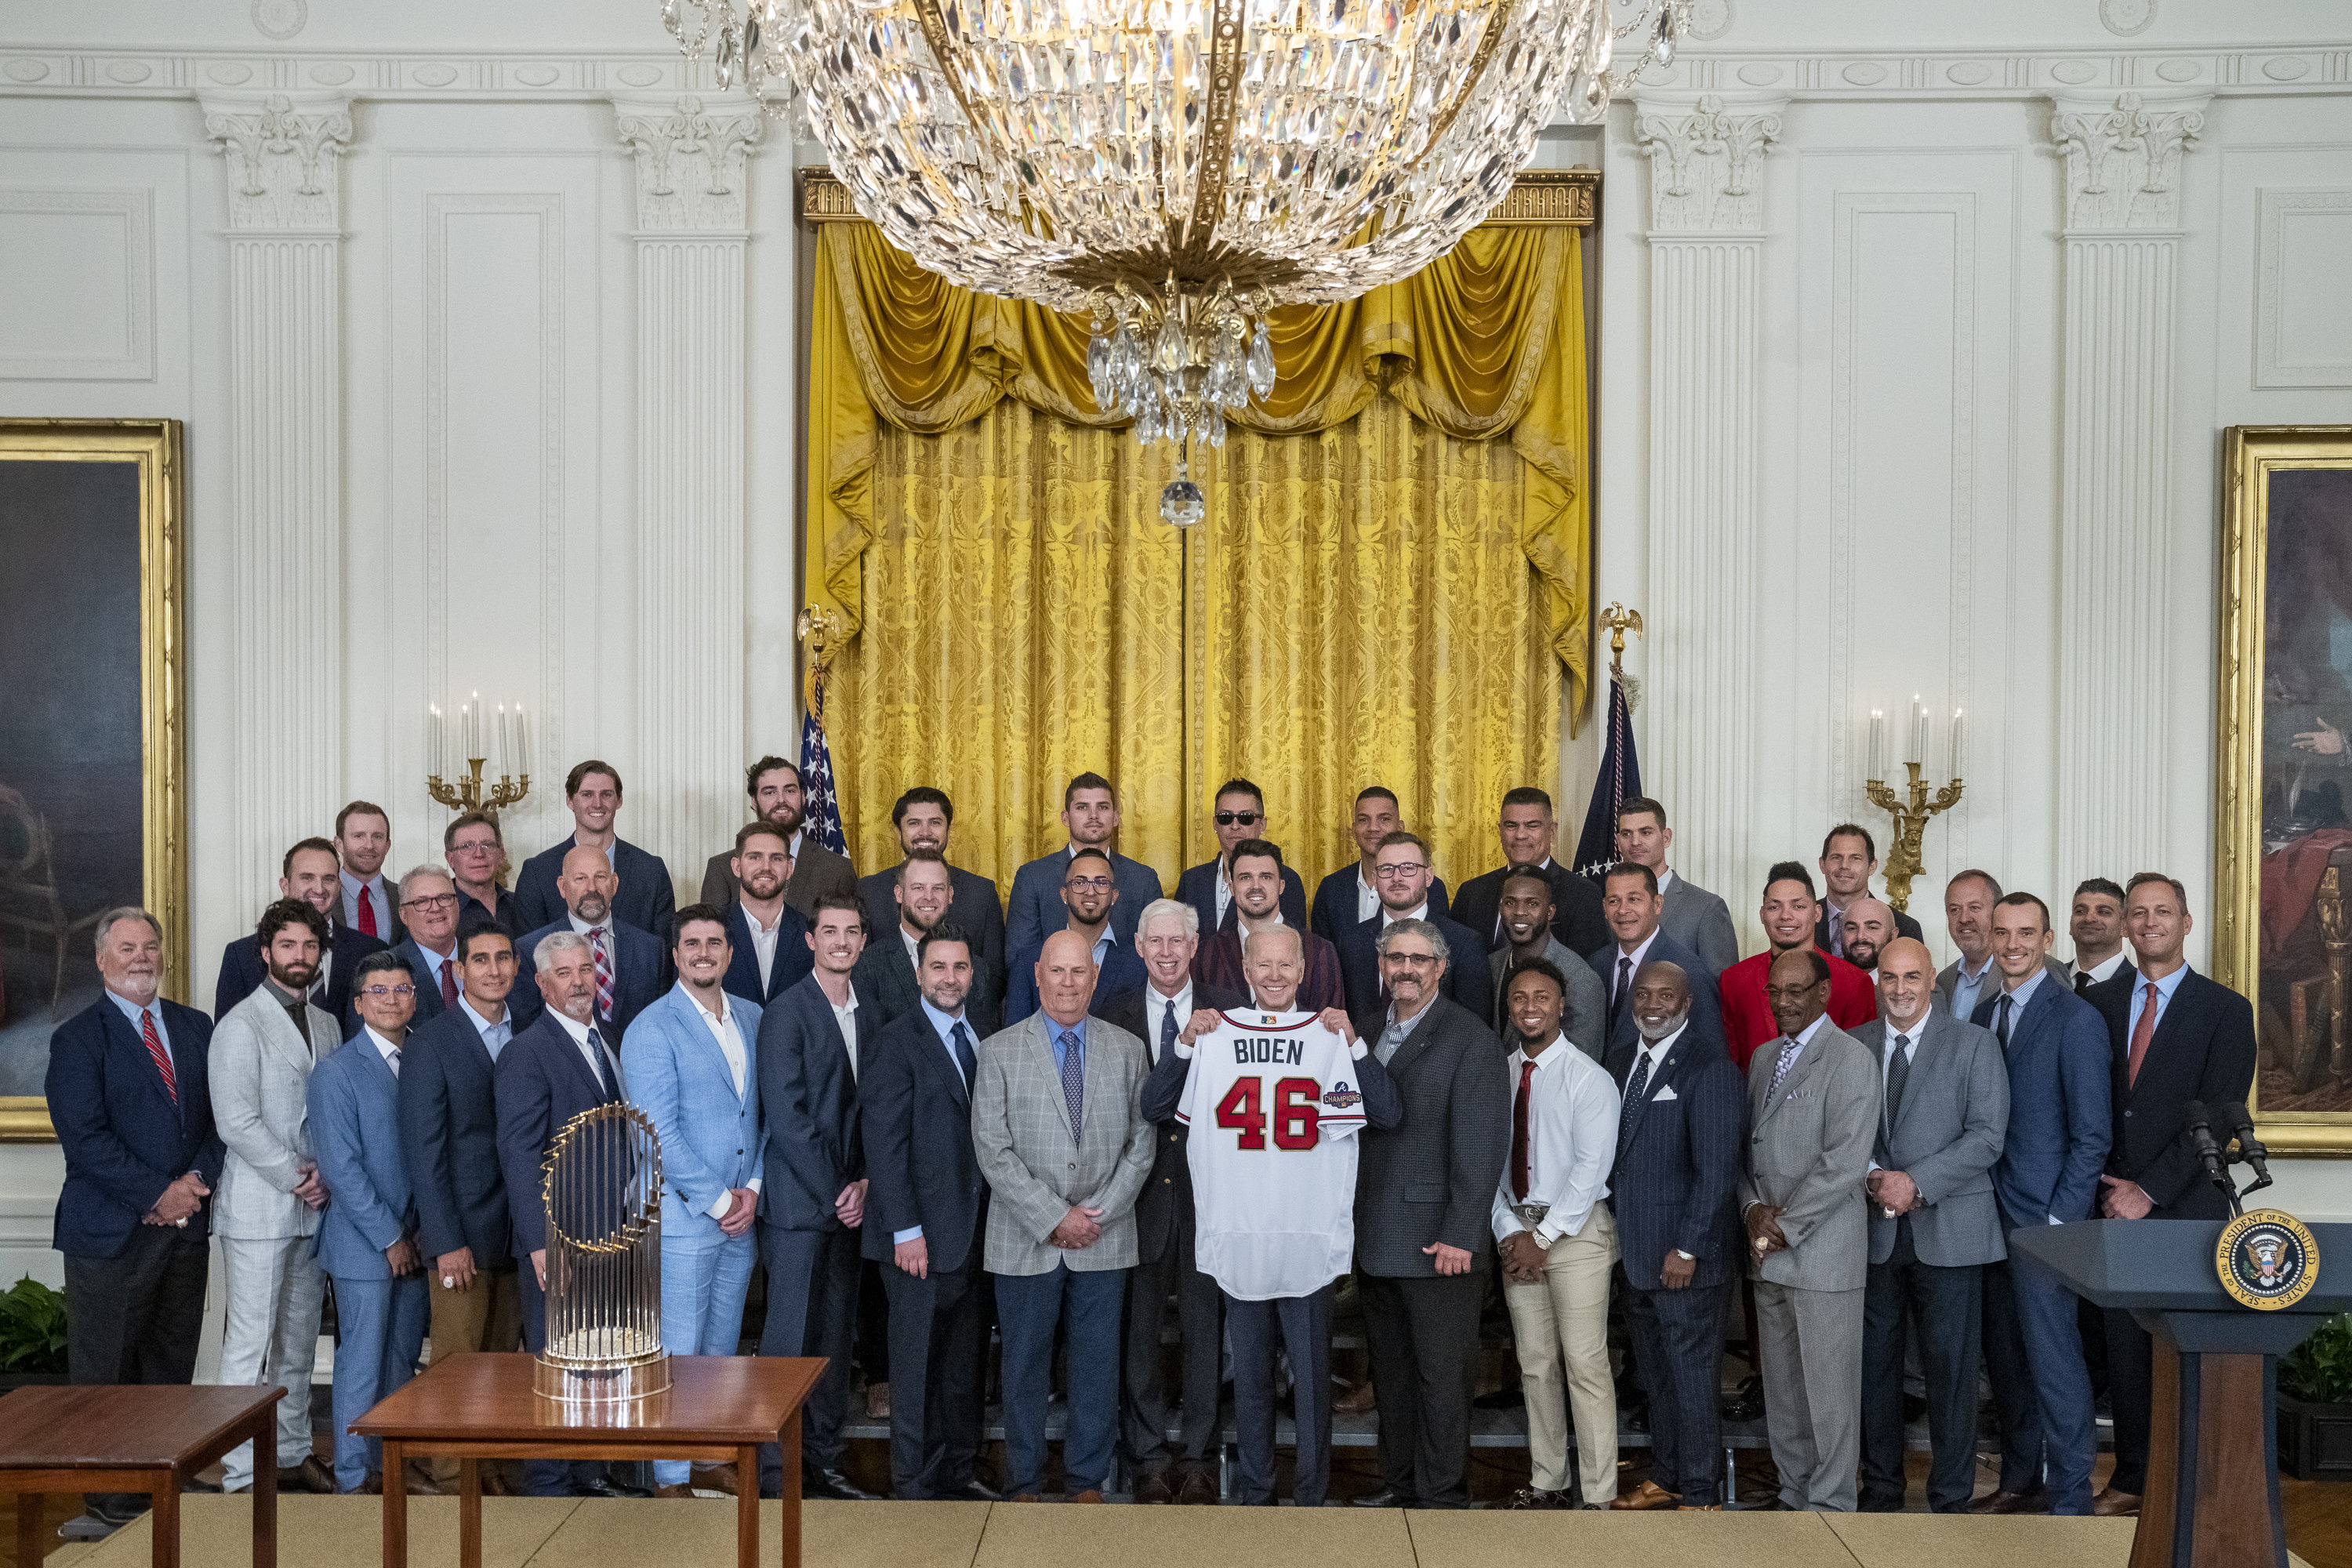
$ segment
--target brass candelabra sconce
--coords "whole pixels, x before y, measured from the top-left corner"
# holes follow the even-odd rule
[[[1901,797],[1886,782],[1885,721],[1882,710],[1872,711],[1870,732],[1870,773],[1864,786],[1868,801],[1891,816],[1894,832],[1885,856],[1884,877],[1888,901],[1896,910],[1906,910],[1913,880],[1923,868],[1922,841],[1928,822],[1958,803],[1964,793],[1965,723],[1962,712],[1955,709],[1950,725],[1950,782],[1934,790],[1925,776],[1930,714],[1915,695],[1909,728],[1909,756],[1904,764],[1908,780]]]
[[[483,810],[495,816],[505,807],[524,800],[530,787],[528,731],[521,708],[499,704],[486,726],[483,702],[477,692],[455,715],[455,742],[463,757],[452,752],[451,723],[436,706],[428,709],[428,745],[434,768],[426,782],[431,799],[456,811]],[[483,776],[494,749],[501,771],[493,783]],[[466,771],[459,773],[456,765],[462,760]]]

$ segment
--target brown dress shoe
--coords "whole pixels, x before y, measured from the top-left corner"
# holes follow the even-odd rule
[[[1138,1478],[1133,1488],[1132,1500],[1136,1504],[1173,1504],[1174,1494],[1164,1473],[1144,1473]]]
[[[1179,1505],[1194,1506],[1217,1506],[1220,1500],[1216,1483],[1205,1468],[1198,1467],[1187,1467],[1182,1477],[1177,1497]]]
[[[1065,1500],[1068,1504],[1101,1504],[1105,1501],[1100,1489],[1089,1489],[1067,1496]]]
[[[369,1471],[357,1495],[380,1496],[383,1490],[383,1479],[381,1471]]]
[[[730,1497],[740,1496],[736,1465],[730,1463],[703,1465],[691,1466],[688,1484],[692,1489],[715,1490]]]
[[[1368,1381],[1334,1400],[1332,1408],[1339,1414],[1364,1414],[1375,1409],[1375,1394],[1372,1383]]]
[[[432,1479],[421,1460],[408,1460],[404,1467],[404,1490],[411,1496],[445,1496],[445,1489]]]
[[[1617,1510],[1655,1510],[1679,1508],[1681,1501],[1680,1494],[1669,1493],[1652,1480],[1644,1480],[1641,1487],[1629,1494],[1622,1494],[1612,1502],[1611,1509]]]
[[[1019,1492],[1011,1495],[1009,1500],[1017,1503],[1035,1503],[1041,1501],[1040,1494],[1034,1492]]]
[[[319,1495],[333,1495],[337,1489],[331,1472],[315,1454],[304,1458],[298,1466],[278,1468],[278,1488],[280,1492],[298,1491]]]
[[[2110,1487],[2102,1489],[2092,1500],[2092,1513],[2098,1517],[2135,1517],[2139,1513],[2142,1500],[2139,1495],[2118,1492]]]
[[[481,1495],[488,1497],[509,1497],[520,1495],[502,1472],[494,1470],[479,1475]]]
[[[654,1497],[660,1499],[690,1498],[694,1495],[692,1489],[687,1482],[657,1486],[653,1490]]]
[[[1969,1512],[1980,1515],[2003,1515],[2045,1513],[2050,1509],[2046,1488],[2036,1487],[2023,1492],[2000,1489],[1970,1503]]]

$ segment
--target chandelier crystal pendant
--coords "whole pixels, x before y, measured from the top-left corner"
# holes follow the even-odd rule
[[[924,268],[964,288],[1092,316],[1088,366],[1097,408],[1131,417],[1139,440],[1177,442],[1181,477],[1162,503],[1171,521],[1198,521],[1200,502],[1185,468],[1192,442],[1221,446],[1227,415],[1271,393],[1276,373],[1265,317],[1276,305],[1342,301],[1414,273],[1445,253],[1502,200],[1556,109],[1589,121],[1650,61],[1670,61],[1691,0],[1626,0],[1613,15],[1610,0],[662,0],[663,19],[689,58],[711,52],[719,88],[741,81],[778,117],[794,93],[859,212]],[[1615,70],[1620,39],[1635,63]]]

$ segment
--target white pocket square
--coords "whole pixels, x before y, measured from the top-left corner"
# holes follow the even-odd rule
[[[1656,1103],[1677,1100],[1678,1098],[1671,1083],[1662,1087],[1652,1098],[1652,1103]]]

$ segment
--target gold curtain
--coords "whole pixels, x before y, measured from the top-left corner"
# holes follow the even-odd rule
[[[1172,873],[1211,852],[1202,796],[1232,772],[1265,786],[1274,833],[1310,878],[1353,856],[1346,827],[1355,790],[1374,780],[1392,786],[1454,882],[1491,859],[1493,803],[1507,787],[1554,776],[1563,671],[1581,711],[1586,635],[1585,363],[1578,234],[1571,228],[1483,227],[1423,273],[1343,305],[1276,313],[1276,393],[1236,420],[1225,449],[1193,458],[1211,505],[1203,525],[1180,532],[1156,515],[1174,457],[1165,445],[1144,450],[1095,411],[1085,372],[1086,320],[960,290],[917,268],[865,224],[827,223],[821,237],[812,336],[808,591],[858,632],[840,656],[829,716],[852,850],[866,864],[896,859],[887,805],[911,783],[937,783],[959,802],[958,862],[999,878],[1057,840],[1061,784],[1092,767],[1120,784],[1123,851]]]

